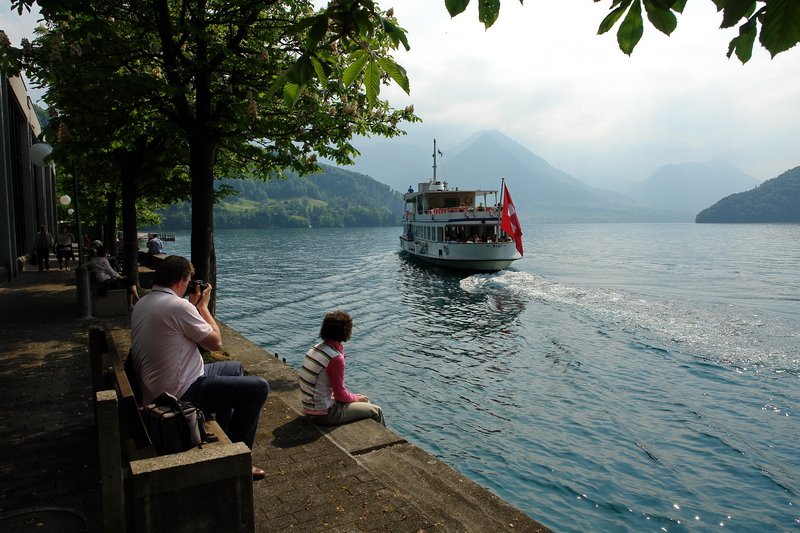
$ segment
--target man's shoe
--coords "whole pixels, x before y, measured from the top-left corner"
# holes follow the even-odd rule
[[[252,468],[252,477],[254,481],[264,479],[266,474],[264,470],[254,466]]]

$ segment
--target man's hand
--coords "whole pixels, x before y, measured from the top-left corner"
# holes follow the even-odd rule
[[[195,293],[189,297],[191,302],[192,300],[196,307],[207,307],[211,297],[211,293],[213,288],[210,283],[206,283],[205,289],[201,293],[201,289],[199,285],[195,286]]]

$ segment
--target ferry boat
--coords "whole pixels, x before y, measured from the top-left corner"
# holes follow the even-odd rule
[[[504,183],[501,187],[506,197],[498,199],[496,190],[471,190],[451,189],[447,183],[436,178],[436,160],[438,151],[434,140],[433,175],[429,181],[419,183],[416,191],[411,187],[404,195],[405,209],[400,246],[403,252],[424,261],[440,266],[473,271],[497,271],[505,269],[515,261],[522,258],[522,233],[511,198]]]

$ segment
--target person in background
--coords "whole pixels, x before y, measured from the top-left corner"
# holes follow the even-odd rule
[[[35,247],[38,261],[38,270],[41,271],[50,269],[49,255],[54,246],[54,240],[51,234],[47,231],[46,226],[42,225],[39,228],[39,233],[37,234]]]
[[[128,309],[132,310],[139,297],[136,285],[133,280],[119,274],[111,265],[107,257],[107,253],[105,247],[101,245],[96,250],[96,254],[87,264],[88,270],[94,274],[99,294],[104,295],[108,290],[121,289],[127,289]]]
[[[158,254],[163,254],[163,243],[160,239],[156,233],[151,233],[147,242],[147,247],[148,251],[147,256],[148,265],[155,268],[154,256]]]
[[[162,254],[164,247],[163,243],[160,239],[156,233],[151,233],[147,245],[148,251],[150,255]]]
[[[163,392],[167,392],[206,411],[215,413],[217,421],[233,442],[243,442],[252,450],[261,411],[269,392],[269,383],[259,376],[245,375],[242,365],[237,361],[223,361],[205,364],[197,345],[209,351],[219,351],[222,347],[221,331],[208,307],[212,291],[211,285],[207,283],[202,291],[199,283],[189,289],[195,269],[186,258],[173,255],[164,259],[155,270],[153,289],[135,306],[131,321],[131,356],[137,379],[140,385],[143,403],[148,403]],[[253,480],[263,479],[266,473],[258,467],[252,467]],[[188,291],[189,299],[184,298]]]
[[[56,238],[56,255],[59,263],[59,267],[61,270],[66,269],[68,272],[70,269],[69,262],[74,259],[73,245],[74,239],[67,225],[62,225],[61,229]]]
[[[350,339],[352,331],[352,320],[349,314],[343,311],[335,311],[325,314],[319,336],[323,341],[314,345],[306,354],[299,375],[303,411],[314,422],[321,425],[337,425],[363,419],[372,419],[385,426],[383,414],[380,407],[370,402],[368,396],[351,393],[345,386],[344,379],[346,358],[343,343]]]
[[[90,258],[98,256],[98,251],[100,247],[103,247],[103,242],[99,240],[95,239],[90,244],[87,250],[88,255]]]

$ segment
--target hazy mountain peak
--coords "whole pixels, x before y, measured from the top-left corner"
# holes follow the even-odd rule
[[[719,199],[731,194],[751,189],[759,184],[758,180],[745,174],[734,165],[725,159],[718,157],[702,162],[689,162],[665,165],[657,170],[646,179],[633,187],[629,194],[634,198],[650,205],[671,209],[680,209],[698,212]]]

